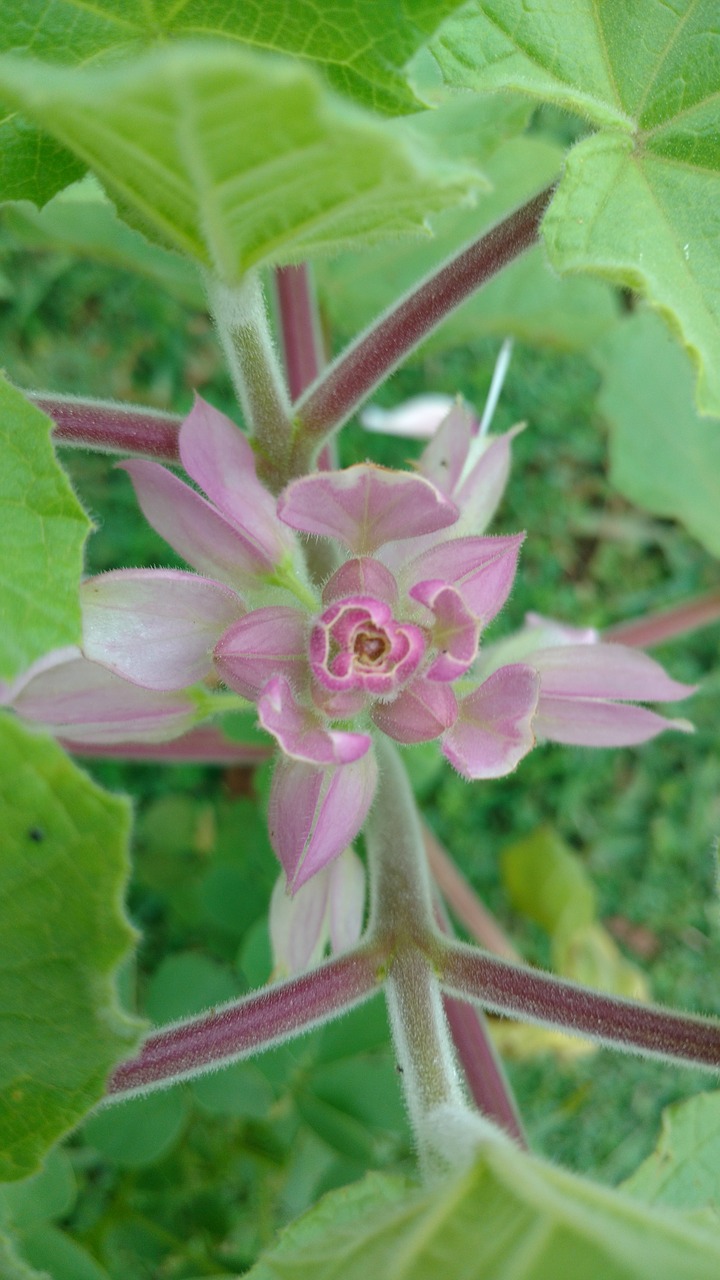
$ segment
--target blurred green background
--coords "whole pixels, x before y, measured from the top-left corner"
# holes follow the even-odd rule
[[[323,1190],[360,1177],[367,1168],[412,1169],[410,1139],[380,999],[343,1020],[254,1061],[95,1116],[50,1159],[43,1174],[16,1189],[9,1209],[28,1261],[62,1280],[220,1277],[244,1271],[282,1224],[306,1208]],[[459,780],[432,747],[406,753],[429,824],[527,959],[540,965],[593,965],[618,983],[622,957],[642,973],[653,998],[685,1009],[718,1013],[717,839],[720,834],[720,762],[715,748],[718,698],[717,626],[654,652],[675,678],[702,684],[690,707],[695,736],[667,735],[639,749],[599,751],[546,746],[530,754],[513,777],[482,785]],[[541,344],[516,347],[493,429],[529,422],[515,444],[513,474],[493,532],[528,531],[517,584],[491,638],[518,627],[527,609],[599,628],[685,599],[716,584],[717,564],[681,527],[632,508],[611,490],[606,479],[606,435],[595,406],[600,379],[590,350],[569,353]],[[135,967],[125,974],[125,999],[157,1023],[224,1001],[268,979],[271,965],[264,915],[278,867],[265,836],[263,813],[268,771],[86,762],[100,782],[136,797],[136,863],[128,907],[143,936]],[[238,414],[210,322],[184,283],[164,290],[150,276],[34,238],[15,219],[0,220],[0,360],[19,387],[113,398],[183,412],[196,389],[234,417]],[[576,1054],[519,1035],[509,1067],[534,1149],[609,1184],[625,1178],[654,1145],[663,1106],[709,1085],[701,1074],[605,1052]],[[65,450],[62,458],[98,528],[88,547],[87,570],[178,563],[138,514],[128,478],[106,457]],[[458,349],[435,343],[395,376],[375,399],[389,406],[423,390],[458,392],[481,408],[502,333]],[[518,859],[541,887],[549,864],[560,868],[576,931],[527,909],[510,881]],[[340,439],[341,460],[405,464],[419,449],[350,424]]]

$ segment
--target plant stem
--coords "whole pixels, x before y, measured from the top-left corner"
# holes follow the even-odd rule
[[[493,916],[485,906],[449,857],[427,824],[423,823],[423,839],[431,872],[443,896],[460,921],[483,947],[509,961],[522,964],[522,959]]]
[[[603,633],[603,640],[639,647],[652,647],[668,640],[704,627],[720,620],[720,590],[716,589],[670,608],[609,627]]]
[[[291,444],[292,428],[290,403],[271,335],[260,279],[256,273],[250,273],[238,287],[230,287],[212,277],[208,279],[207,286],[210,308],[248,427],[257,440],[261,463],[265,461],[266,479],[270,480],[284,474]]]
[[[135,742],[104,744],[58,741],[72,754],[85,757],[108,758],[113,757],[137,761],[152,761],[190,763],[214,763],[225,766],[232,765],[256,765],[264,762],[272,756],[273,748],[260,743],[248,744],[233,741],[225,737],[220,730],[211,726],[201,726],[176,739],[159,743]]]
[[[306,264],[276,268],[275,277],[284,361],[290,397],[294,402],[317,377],[325,362],[318,314],[310,267]]]
[[[382,955],[373,946],[362,946],[347,954],[328,961],[313,971],[269,987],[223,1007],[149,1035],[136,1057],[120,1064],[110,1078],[106,1102],[118,1101],[129,1094],[171,1084],[264,1050],[279,1042],[327,1021],[366,999],[377,990]]]
[[[529,968],[510,964],[454,941],[443,943],[445,953],[440,961],[442,988],[450,994],[478,1001],[484,1008],[525,1021],[558,1027],[620,1050],[716,1070],[720,1069],[720,1022],[607,995]]]
[[[522,1147],[527,1150],[528,1145],[517,1106],[495,1047],[483,1012],[465,1001],[445,994],[442,1001],[452,1036],[470,1092],[481,1113],[492,1120]]]
[[[443,264],[361,335],[331,366],[296,405],[297,438],[295,463],[299,472],[308,451],[349,418],[362,402],[434,328],[479,287],[537,240],[539,226],[551,194],[548,188]]]
[[[173,463],[179,462],[178,437],[182,419],[178,416],[160,413],[148,408],[40,392],[24,392],[26,396],[54,421],[53,438],[57,444],[90,449],[95,451],[143,456]]]
[[[419,814],[404,764],[394,744],[383,735],[378,735],[375,744],[380,773],[379,785],[365,831],[371,874],[371,905],[369,935],[391,954],[408,942],[422,950],[433,950],[437,932],[434,919],[431,882],[425,856]]]

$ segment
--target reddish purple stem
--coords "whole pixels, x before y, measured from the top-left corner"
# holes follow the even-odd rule
[[[505,1131],[525,1150],[528,1146],[514,1097],[507,1084],[502,1066],[499,1062],[482,1012],[465,1001],[445,994],[443,1004],[455,1047],[457,1051],[470,1092],[482,1114],[486,1115]]]
[[[103,758],[121,758],[125,760],[215,764],[224,765],[255,765],[263,763],[273,754],[273,748],[260,743],[252,744],[233,742],[212,726],[200,726],[181,737],[167,742],[158,743],[136,742],[105,744],[84,743],[60,740],[62,745],[74,755]]]
[[[476,951],[459,943],[446,944],[441,979],[444,990],[456,996],[474,999],[491,1011],[518,1019],[553,1025],[568,1031],[587,1035],[610,1046],[668,1060],[720,1070],[720,1022],[606,995],[529,968],[516,966]]]
[[[387,377],[411,351],[459,305],[497,272],[536,242],[540,224],[552,191],[549,187],[501,222],[434,272],[369,329],[331,365],[324,377],[314,385],[296,407],[299,426],[305,436],[317,439],[345,422],[373,389]]]
[[[720,590],[713,590],[693,599],[644,617],[617,624],[605,630],[603,634],[604,640],[640,647],[651,647],[665,641],[701,628],[720,620]]]
[[[108,1095],[120,1095],[199,1074],[210,1066],[218,1066],[268,1048],[292,1034],[297,1034],[331,1018],[361,1002],[377,990],[379,958],[375,950],[360,950],[329,961],[310,973],[269,987],[222,1008],[149,1036],[135,1058],[120,1064],[111,1076],[108,1086]]]
[[[182,420],[179,416],[158,413],[142,407],[70,397],[54,396],[50,393],[26,393],[29,399],[51,418],[55,425],[53,436],[56,443],[102,451],[144,456],[172,463],[179,461],[178,441],[179,427]]]
[[[294,402],[317,377],[324,362],[318,315],[309,267],[305,264],[277,268],[275,274],[283,354],[290,396]]]

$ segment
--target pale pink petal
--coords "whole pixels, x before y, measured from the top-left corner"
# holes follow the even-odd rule
[[[184,693],[150,691],[128,682],[82,655],[79,649],[68,648],[46,655],[23,674],[9,690],[6,704],[12,706],[20,717],[42,725],[51,733],[69,742],[112,743],[140,740],[158,742],[176,737],[190,728],[197,719],[197,708],[193,699]]]
[[[257,478],[254,453],[242,431],[227,417],[197,395],[193,408],[182,425],[179,436],[179,450],[183,466],[225,518],[236,528],[255,551],[257,561],[271,567],[293,550],[294,538],[277,518],[275,499]]]
[[[691,733],[694,727],[686,721],[667,719],[644,707],[592,699],[548,697],[541,693],[534,724],[538,737],[568,745],[614,747],[637,745],[653,738],[668,728]]]
[[[107,667],[122,677],[146,688],[168,690],[184,688],[204,678],[212,668],[212,648],[224,631],[243,611],[242,602],[235,592],[222,584],[195,574],[172,570],[117,570],[88,579],[80,587],[83,624],[83,651],[86,657]]]
[[[422,477],[386,469],[368,463],[356,465],[342,471],[319,473],[303,477],[291,483],[278,500],[278,515],[289,525],[304,532],[338,539],[357,555],[367,555],[388,542],[433,532],[453,524],[459,515],[455,505]]]
[[[470,779],[501,777],[513,771],[521,758],[531,750],[535,741],[532,726],[533,716],[538,703],[539,678],[531,666],[515,664],[499,669],[471,694],[460,701],[457,721],[446,735],[442,748],[445,755],[463,776]]]
[[[325,768],[281,756],[276,766],[271,787],[269,807],[269,829],[271,843],[286,873],[291,893],[295,891],[315,874],[335,859],[357,836],[366,818],[376,788],[377,772],[374,753],[368,752],[355,763]]]
[[[328,921],[331,945],[334,954],[341,954],[356,945],[361,935],[363,922],[365,901],[365,869],[360,859],[352,848],[347,848],[328,868],[329,885],[328,894]]]
[[[201,573],[224,580],[241,589],[254,586],[258,576],[269,573],[273,567],[272,561],[264,554],[259,554],[255,545],[219,513],[207,500],[160,464],[147,460],[133,459],[117,465],[130,475],[141,510],[152,527],[191,565]]]
[[[457,589],[440,581],[432,580],[416,584],[410,591],[410,596],[424,604],[436,615],[432,635],[432,645],[439,651],[426,674],[431,680],[452,681],[464,674],[475,660],[478,650],[479,623],[469,611]]]
[[[367,430],[411,438],[424,439],[433,436],[455,403],[453,396],[431,393],[411,398],[392,409],[388,410],[374,405],[367,406],[359,414],[360,421]]]
[[[457,699],[448,684],[417,678],[390,703],[376,702],[372,711],[372,719],[377,726],[391,738],[404,744],[415,744],[431,740],[439,736],[455,722],[458,712]]]
[[[532,635],[535,649],[550,647],[561,644],[594,644],[600,640],[600,633],[597,628],[589,627],[581,628],[567,624],[562,621],[544,616],[532,611],[527,611],[524,621],[523,634]]]
[[[217,672],[223,681],[242,696],[255,701],[271,677],[281,673],[294,684],[301,685],[307,676],[307,619],[303,611],[285,606],[269,606],[252,611],[229,627],[216,645],[214,653]]]
[[[393,575],[382,563],[370,557],[360,557],[347,560],[330,578],[323,589],[322,595],[323,603],[327,604],[353,595],[370,596],[391,605],[395,602],[397,595],[397,584]]]
[[[689,696],[697,688],[672,680],[657,662],[639,650],[618,644],[598,643],[594,644],[568,644],[537,650],[531,653],[528,659],[540,674],[542,695],[567,698],[627,699],[634,701],[676,701]]]
[[[467,606],[483,625],[487,625],[501,609],[509,594],[514,580],[519,552],[525,534],[497,537],[470,537],[450,540],[424,552],[412,561],[408,568],[408,584],[411,590],[424,580],[440,580],[457,588]]]
[[[470,530],[474,533],[482,533],[492,520],[504,492],[509,474],[511,461],[511,441],[524,427],[521,423],[497,438],[485,437],[483,442],[486,446],[475,463],[470,465],[451,495],[460,508],[461,514],[460,520],[463,530]]]
[[[322,765],[348,764],[358,760],[367,753],[371,745],[371,738],[366,734],[329,730],[312,710],[302,707],[295,699],[288,681],[282,676],[275,676],[266,686],[258,702],[258,714],[262,726],[275,737],[285,754],[295,759]]]
[[[462,403],[455,403],[450,411],[441,423],[434,437],[423,452],[418,462],[418,471],[451,498],[462,473],[472,439],[473,417]]]
[[[330,869],[315,876],[292,896],[287,891],[285,875],[281,874],[274,887],[270,903],[268,924],[272,951],[277,976],[284,977],[303,972],[321,961],[327,940],[327,927],[326,922]]]

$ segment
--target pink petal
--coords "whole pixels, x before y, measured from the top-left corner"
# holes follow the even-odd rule
[[[243,612],[242,603],[234,591],[218,582],[189,573],[172,570],[120,570],[99,575],[84,581],[80,590],[83,619],[83,651],[86,657],[107,667],[122,677],[146,688],[168,690],[184,688],[204,678],[212,668],[212,648],[225,629]]]
[[[78,648],[66,648],[46,655],[19,678],[8,692],[7,701],[22,718],[41,724],[51,733],[71,742],[114,743],[139,740],[158,742],[176,737],[192,726],[197,718],[197,708],[193,699],[184,693],[149,691],[127,681],[83,656]]]
[[[404,744],[414,744],[431,740],[439,736],[455,722],[458,712],[458,705],[454,694],[447,684],[417,678],[390,703],[377,702],[372,709],[372,719],[377,726],[391,738]]]
[[[327,937],[326,920],[329,884],[329,870],[318,874],[291,897],[288,893],[284,873],[276,882],[271,896],[268,925],[275,967],[283,977],[303,972],[319,962],[322,957]]]
[[[287,876],[292,893],[343,851],[358,834],[366,818],[376,788],[377,768],[373,752],[368,753],[355,763],[327,768],[281,757],[277,763],[270,792],[269,821],[270,840]]]
[[[363,864],[352,848],[347,848],[330,866],[327,873],[329,878],[328,900],[329,930],[332,949],[335,954],[341,954],[356,945],[361,935],[363,922],[365,901],[365,872]]]
[[[182,425],[179,436],[179,450],[183,466],[229,523],[235,527],[255,550],[258,561],[272,567],[293,549],[294,538],[277,518],[275,500],[257,478],[254,453],[242,431],[227,417],[197,395],[193,408]]]
[[[457,589],[438,581],[427,581],[416,584],[409,593],[411,597],[426,605],[435,615],[436,620],[432,635],[432,645],[440,651],[427,672],[429,679],[439,681],[452,681],[465,673],[475,660],[478,650],[479,625],[474,616],[470,613]]]
[[[411,590],[424,580],[440,580],[457,587],[466,605],[484,626],[492,620],[503,606],[511,590],[516,570],[519,551],[525,534],[480,538],[470,537],[450,540],[422,553],[408,567],[408,577]]]
[[[254,702],[273,675],[281,674],[297,685],[302,684],[307,675],[307,618],[301,610],[285,606],[270,606],[252,611],[229,627],[215,647],[215,667],[224,683]]]
[[[541,693],[535,725],[538,737],[568,745],[614,747],[637,745],[653,738],[667,728],[691,733],[694,727],[686,721],[667,719],[644,707],[591,699],[547,697]]]
[[[542,696],[627,699],[634,701],[675,701],[689,696],[697,688],[672,680],[657,662],[639,650],[618,644],[599,643],[595,644],[567,644],[536,650],[529,656],[529,660],[541,676]]]
[[[382,563],[369,557],[348,559],[330,578],[323,589],[322,596],[325,605],[352,595],[370,596],[390,605],[394,604],[397,597],[397,584],[393,575]]]
[[[430,483],[418,476],[386,469],[370,464],[359,464],[342,471],[319,473],[303,477],[291,483],[278,500],[278,515],[289,525],[305,532],[339,539],[357,555],[367,555],[385,543],[436,531],[454,523],[458,515],[457,508]]]
[[[455,403],[450,411],[441,423],[434,437],[422,453],[418,463],[419,472],[432,482],[446,495],[451,496],[460,478],[469,450],[472,436],[473,416],[462,403]]]
[[[532,722],[538,700],[539,678],[533,668],[523,664],[516,664],[499,669],[471,694],[460,702],[458,719],[446,736],[442,748],[445,755],[462,775],[470,779],[501,777],[512,772],[520,760],[534,745]]]
[[[149,523],[185,560],[202,574],[225,580],[241,589],[255,586],[258,576],[271,572],[274,563],[244,535],[226,520],[208,501],[160,464],[146,460],[133,459],[117,465],[130,475],[140,507]]]
[[[285,754],[295,759],[321,765],[348,764],[358,760],[367,753],[371,745],[371,738],[366,734],[329,730],[312,710],[301,707],[295,699],[288,681],[282,676],[275,676],[266,686],[258,702],[258,714],[262,726],[275,737]]]
[[[451,396],[431,393],[410,398],[393,409],[387,410],[375,405],[368,405],[359,415],[361,423],[367,430],[411,438],[422,439],[433,436],[456,402]]]
[[[521,423],[497,438],[486,437],[487,446],[451,495],[460,508],[462,528],[480,534],[491,522],[504,492],[509,474],[511,461],[511,443],[514,437],[525,428]]]

